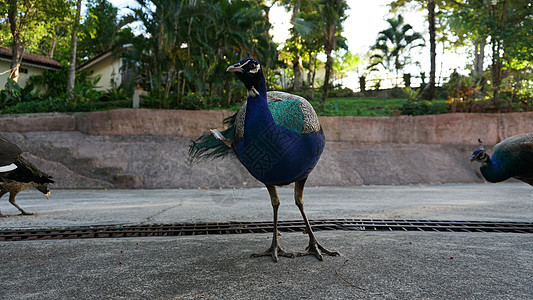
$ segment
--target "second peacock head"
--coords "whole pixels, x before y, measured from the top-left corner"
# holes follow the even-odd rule
[[[475,150],[472,155],[470,160],[471,162],[476,161],[482,162],[486,161],[487,157],[487,155],[484,149],[477,149],[479,150]]]
[[[478,139],[479,149],[474,151],[472,155],[470,160],[471,162],[475,161],[484,162],[489,158],[485,151],[485,147],[481,139]]]

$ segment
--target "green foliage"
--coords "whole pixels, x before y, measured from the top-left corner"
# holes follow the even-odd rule
[[[108,90],[103,93],[98,100],[101,101],[116,101],[127,100],[132,99],[132,95],[133,96],[131,92],[127,92],[123,87],[119,87],[117,88]]]
[[[409,101],[414,101],[420,92],[422,90],[420,89],[417,90],[410,87],[406,87],[401,89],[402,91],[405,95]]]
[[[68,61],[68,44],[70,39],[70,35],[68,31],[72,14],[71,8],[72,2],[63,0],[41,0],[37,1],[0,1],[0,20],[5,20],[0,22],[0,47],[5,47],[9,48],[13,47],[14,41],[11,29],[11,24],[7,13],[9,5],[14,4],[17,12],[15,28],[20,35],[20,41],[22,41],[24,49],[31,52],[52,57],[60,62],[64,62]],[[63,60],[65,52],[67,55],[67,60]]]
[[[350,72],[356,69],[360,63],[361,59],[359,55],[352,54],[349,50],[343,53],[340,57],[336,57],[335,70],[341,73],[341,74],[345,74],[346,72]]]
[[[46,71],[42,76],[33,76],[31,81],[23,88],[11,79],[9,79],[5,89],[0,91],[0,113],[4,114],[25,113],[54,112],[80,112],[101,110],[125,107],[131,107],[132,103],[131,94],[120,88],[103,92],[96,90],[96,85],[99,79],[90,77],[86,74],[82,73],[77,76],[75,88],[73,91],[72,96],[66,92],[66,80],[60,80],[65,76],[65,72],[51,72],[47,75]],[[37,92],[33,91],[35,85],[38,85]],[[49,80],[45,79],[49,76]]]
[[[113,109],[118,108],[124,108],[131,107],[131,100],[105,101],[104,102],[96,101],[77,103],[70,102],[60,98],[48,98],[43,100],[37,101],[20,102],[15,105],[0,110],[1,114],[35,113],[50,112],[84,112]]]
[[[31,100],[33,96],[32,89],[33,91],[33,85],[31,84],[26,85],[24,88],[21,88],[19,84],[9,77],[4,90],[0,90],[0,110],[6,107],[8,107],[20,102],[26,102]]]
[[[64,66],[60,70],[56,71],[50,70],[46,70],[40,75],[34,75],[30,76],[29,81],[31,83],[35,86],[36,89],[35,94],[40,96],[43,98],[55,97],[59,97],[67,91],[68,67]]]
[[[189,93],[183,97],[181,104],[181,107],[185,109],[198,110],[204,109],[207,107],[207,103],[206,99],[199,94]]]
[[[37,75],[31,76],[29,81],[32,86],[36,86],[37,89],[35,93],[36,97],[45,98],[66,98],[70,97],[67,93],[67,88],[68,68],[64,67],[58,71],[50,71],[48,70],[44,71],[42,75]],[[75,102],[88,102],[99,98],[104,94],[96,89],[100,77],[96,76],[91,76],[85,72],[77,73],[75,86],[73,92],[72,100]]]
[[[142,99],[141,106],[146,108],[167,109],[179,109],[198,110],[213,109],[228,108],[228,104],[224,101],[222,97],[218,96],[210,97],[203,96],[197,93],[189,93],[183,96],[179,104],[177,103],[176,99],[168,98],[159,98],[151,96],[143,97]]]
[[[173,107],[174,103],[171,98],[162,98],[152,95],[142,96],[142,102],[141,100],[140,106],[144,108],[161,109],[169,109]]]
[[[446,16],[450,24],[450,28],[454,34],[460,37],[459,42],[466,40],[473,44],[473,40],[489,41],[491,53],[490,73],[486,74],[491,83],[483,87],[492,92],[492,99],[495,105],[505,105],[505,94],[510,92],[516,94],[510,87],[516,84],[521,85],[521,77],[527,77],[528,69],[533,68],[533,60],[531,54],[533,50],[533,20],[531,16],[532,1],[517,0],[482,1],[469,0],[462,5],[455,6],[447,12]],[[510,81],[506,80],[507,74],[516,72],[521,73],[514,77],[515,81],[509,85]]]
[[[139,21],[144,29],[145,34],[134,37],[130,41],[134,45],[133,50],[125,56],[140,76],[141,82],[146,82],[154,99],[175,99],[155,105],[171,105],[173,101],[181,102],[190,93],[202,95],[202,99],[229,98],[232,83],[236,83],[236,78],[224,72],[228,65],[250,55],[255,55],[259,58],[268,77],[277,60],[276,47],[267,33],[271,26],[267,17],[268,8],[255,1],[246,1],[240,0],[188,1],[161,0],[148,2],[137,0],[140,8],[132,9],[131,21]],[[244,95],[244,89],[240,88],[239,93]]]
[[[355,93],[351,89],[347,88],[336,88],[330,91],[329,90],[328,96],[332,98],[347,97],[355,97]]]
[[[402,115],[417,115],[436,114],[440,114],[449,112],[449,106],[444,103],[432,101],[423,100],[421,101],[407,101],[402,105],[401,110]]]
[[[371,57],[371,63],[367,68],[372,71],[377,70],[376,66],[380,65],[389,71],[398,73],[402,69],[411,62],[410,59],[409,52],[416,47],[420,47],[424,45],[424,40],[421,34],[412,30],[412,26],[408,24],[404,24],[404,20],[402,15],[398,15],[396,19],[390,18],[386,20],[390,26],[389,28],[379,32],[376,42],[371,48],[374,54]]]
[[[411,102],[403,98],[364,98],[346,97],[338,98],[328,98],[324,106],[324,110],[317,113],[322,116],[396,116],[404,113],[401,110],[404,105]],[[435,100],[430,103],[430,109],[425,110],[426,113],[444,113],[448,112],[448,106],[444,104],[445,100]],[[310,101],[315,108],[318,104],[318,101]]]
[[[72,100],[75,102],[89,102],[93,100],[97,99],[101,97],[103,93],[96,89],[98,81],[100,80],[100,76],[93,77],[89,77],[86,73],[82,73],[77,76],[76,81],[77,81],[72,92]]]
[[[90,0],[87,5],[86,16],[78,34],[79,38],[78,47],[78,54],[80,58],[89,59],[111,48],[116,41],[118,31],[120,30],[119,26],[119,22],[117,17],[118,9],[106,0]]]
[[[449,81],[446,85],[446,89],[448,93],[448,99],[455,99],[466,100],[474,97],[475,93],[481,88],[475,85],[472,77],[465,76],[461,75],[456,72],[453,72],[450,77]]]

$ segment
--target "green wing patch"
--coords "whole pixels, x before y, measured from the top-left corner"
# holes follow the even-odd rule
[[[300,100],[294,99],[287,99],[280,101],[272,101],[268,102],[268,106],[270,111],[277,126],[286,128],[297,132],[302,133],[304,126],[304,114],[302,110],[302,104]]]

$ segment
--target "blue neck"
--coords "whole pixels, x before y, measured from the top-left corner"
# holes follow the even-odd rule
[[[507,170],[501,165],[501,161],[499,160],[495,160],[493,161],[489,156],[485,163],[481,166],[480,170],[483,175],[487,181],[492,182],[499,182],[507,179],[512,177],[507,174]]]
[[[244,139],[253,138],[265,131],[265,129],[275,124],[271,113],[268,107],[266,91],[266,84],[264,78],[255,88],[259,94],[254,96],[251,95],[247,97],[247,103],[245,120],[244,125]]]

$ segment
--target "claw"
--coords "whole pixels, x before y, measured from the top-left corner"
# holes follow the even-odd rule
[[[330,251],[326,249],[317,242],[310,242],[309,246],[307,247],[306,248],[306,252],[302,252],[297,254],[298,257],[310,255],[314,255],[318,260],[323,261],[323,257],[322,254],[325,254],[331,256],[340,256],[340,253],[336,251]]]
[[[278,245],[279,246],[275,246],[274,243],[271,247],[264,252],[260,253],[255,253],[250,256],[253,257],[271,256],[274,262],[278,262],[279,260],[279,256],[294,258],[296,255],[294,253],[286,252]]]

